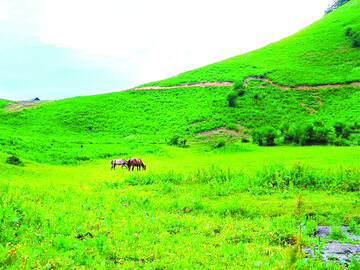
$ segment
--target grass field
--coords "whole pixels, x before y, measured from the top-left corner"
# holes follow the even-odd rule
[[[110,160],[98,160],[81,165],[59,166],[40,164],[24,160],[24,167],[4,163],[8,155],[0,154],[1,223],[0,236],[0,266],[11,269],[28,268],[71,268],[76,267],[95,268],[141,268],[148,269],[239,268],[282,269],[290,267],[292,258],[290,250],[296,245],[299,234],[299,223],[311,225],[302,230],[301,245],[305,246],[317,243],[312,231],[319,225],[334,225],[349,224],[360,218],[358,183],[360,159],[358,147],[260,147],[245,144],[238,152],[222,150],[204,151],[204,146],[185,148],[164,146],[163,155],[152,154],[142,157],[147,167],[146,171],[129,172],[118,167],[115,171],[110,171]],[[301,256],[296,257],[296,265],[302,269],[344,269],[344,265]],[[354,261],[346,263],[352,267],[356,266]],[[302,197],[303,203],[299,202],[299,193]]]
[[[358,45],[360,0],[352,0],[296,34],[258,50],[178,75],[150,85],[176,85],[182,83],[217,81],[234,82],[234,86],[181,87],[172,89],[132,90],[93,96],[76,97],[57,101],[16,102],[0,99],[0,268],[9,269],[228,269],[360,269],[360,261],[351,255],[345,260],[321,261],[321,247],[333,240],[360,245],[359,241],[343,236],[339,226],[344,225],[352,233],[360,236],[360,105],[359,101],[360,87],[348,83],[360,80],[360,51]],[[140,157],[147,166],[147,171],[110,170],[111,159]],[[329,237],[316,238],[318,225],[332,225]],[[294,86],[332,84],[348,84],[315,89],[299,89]],[[301,248],[314,246],[315,258],[300,252]],[[244,78],[258,76],[253,79],[244,88]],[[256,145],[251,142],[261,145],[283,145],[270,147]]]

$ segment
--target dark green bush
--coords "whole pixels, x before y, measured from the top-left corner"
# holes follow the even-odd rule
[[[336,137],[335,130],[332,126],[328,125],[324,125],[319,122],[315,122],[311,123],[303,124],[297,123],[289,126],[287,130],[283,126],[283,134],[285,143],[294,143],[300,145],[322,145],[333,144]]]
[[[187,143],[187,139],[185,138],[183,138],[178,135],[174,135],[167,144],[177,146],[185,148],[189,146],[185,143]]]
[[[225,146],[226,145],[226,141],[222,138],[219,138],[217,142],[214,147],[216,148],[220,148]]]
[[[360,26],[356,25],[356,26],[349,27],[346,32],[346,35],[350,38],[351,44],[354,47],[360,47]]]
[[[170,139],[171,140],[167,143],[170,145],[178,145],[180,137],[181,136],[175,135]]]
[[[10,164],[18,166],[24,166],[24,163],[17,157],[13,155],[13,156],[8,157],[6,161],[7,164]]]
[[[236,91],[244,89],[244,86],[242,81],[240,81],[236,80],[235,82],[234,80],[233,87],[234,91]]]
[[[274,146],[275,144],[275,139],[279,137],[279,132],[274,128],[270,126],[266,126],[264,127],[252,130],[252,133],[253,141],[256,143],[261,146],[263,145],[268,146]]]
[[[351,130],[349,126],[345,123],[341,122],[336,122],[334,125],[336,135],[339,139],[339,137],[346,139],[349,138],[350,134],[351,134]]]
[[[227,97],[228,105],[231,107],[236,107],[236,102],[237,94],[235,93],[230,93]]]

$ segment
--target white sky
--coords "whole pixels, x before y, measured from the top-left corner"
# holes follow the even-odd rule
[[[180,1],[158,0],[60,0],[0,0],[0,98],[18,100],[38,97],[42,99],[55,99],[90,94],[104,93],[133,87],[140,84],[170,77],[174,75],[259,48],[296,32],[322,17],[331,0],[254,0],[250,1],[240,0],[184,0]]]

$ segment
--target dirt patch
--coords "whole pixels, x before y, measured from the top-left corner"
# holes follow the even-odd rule
[[[196,135],[199,136],[211,136],[216,135],[222,132],[223,132],[234,135],[234,136],[239,137],[249,138],[250,136],[250,134],[245,134],[244,132],[246,128],[247,127],[242,126],[239,124],[237,124],[238,128],[238,130],[235,130],[229,129],[225,127],[220,127],[214,130],[211,130],[197,133]]]
[[[52,100],[36,100],[32,101],[17,101],[11,102],[3,108],[4,112],[9,112],[20,111],[24,109],[32,108],[38,106],[53,102]]]
[[[335,87],[354,86],[360,86],[360,81],[349,82],[345,83],[323,84],[311,85],[303,85],[291,87],[289,86],[285,86],[274,82],[266,78],[264,78],[260,76],[248,76],[244,81],[244,86],[248,87],[248,81],[252,79],[256,79],[261,80],[268,83],[273,86],[279,87],[283,90],[295,89],[300,90],[306,90],[319,89],[331,87]]]
[[[147,86],[136,88],[135,89],[135,90],[148,89],[167,89],[183,87],[187,87],[198,86],[202,87],[211,86],[232,86],[233,84],[233,82],[197,82],[193,83],[186,83],[177,85],[169,86]]]
[[[357,86],[360,86],[360,81],[349,82],[345,83],[324,84],[312,85],[304,85],[296,86],[292,87],[279,84],[272,81],[266,78],[259,76],[248,76],[243,83],[246,88],[249,81],[253,79],[257,79],[267,83],[273,86],[279,87],[283,90],[295,89],[300,90],[304,90],[319,89],[331,87]],[[168,89],[181,87],[185,87],[198,86],[203,87],[212,85],[213,86],[232,86],[233,82],[228,81],[222,82],[214,81],[216,82],[203,82],[185,83],[177,85],[169,86],[146,86],[142,87],[134,88],[135,90],[148,89]],[[258,87],[265,87],[267,84],[259,84]]]
[[[305,103],[303,102],[301,102],[300,105],[305,108],[309,110],[310,114],[312,114],[317,113],[317,110],[311,107],[307,107]]]
[[[304,248],[302,251],[310,256],[314,257],[317,255],[321,257],[325,261],[345,261],[350,262],[352,257],[355,256],[358,260],[360,257],[360,243],[359,245],[360,238],[359,236],[348,232],[349,227],[345,226],[339,226],[345,236],[349,240],[345,241],[341,241],[329,239],[330,229],[331,231],[331,226],[318,226],[318,229],[316,235],[325,242],[321,249],[317,244],[310,248],[311,247]]]

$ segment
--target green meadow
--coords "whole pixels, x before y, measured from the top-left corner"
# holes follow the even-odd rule
[[[359,241],[342,234],[339,226],[345,226],[350,233],[360,236],[360,102],[360,79],[359,20],[360,0],[352,0],[326,15],[320,20],[291,36],[260,49],[172,77],[166,80],[147,84],[160,86],[212,81],[230,81],[234,86],[181,87],[170,89],[134,89],[121,92],[51,101],[18,102],[0,99],[0,268],[7,269],[303,269],[360,269],[359,257],[351,255],[345,260],[333,257],[328,262],[322,259],[322,247],[335,240],[360,246]],[[148,169],[129,171],[118,166],[112,171],[110,161],[116,158],[133,158],[141,158]],[[332,226],[330,236],[321,238],[316,235],[320,225]],[[301,251],[307,247],[314,249],[314,257]],[[305,86],[323,86],[314,89]]]
[[[5,163],[9,155],[1,154],[0,188],[2,193],[1,202],[1,249],[0,266],[10,269],[37,268],[94,268],[168,268],[173,269],[234,268],[287,269],[292,266],[303,269],[342,269],[349,266],[356,270],[356,259],[345,263],[326,262],[291,252],[298,243],[306,247],[318,242],[314,234],[317,225],[346,225],[358,222],[360,213],[359,186],[359,147],[261,147],[245,144],[241,150],[212,150],[196,145],[185,149],[174,146],[164,146],[163,155],[149,154],[142,157],[147,167],[146,171],[128,171],[117,166],[116,170],[110,170],[110,159],[99,159],[79,165],[49,165],[23,160],[23,167]],[[299,231],[300,225],[308,227]]]

